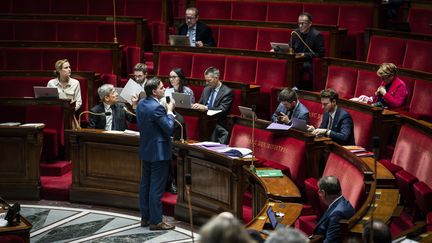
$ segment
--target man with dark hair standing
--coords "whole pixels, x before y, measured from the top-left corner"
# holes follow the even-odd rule
[[[324,214],[320,219],[315,227],[314,234],[324,236],[324,243],[337,242],[342,242],[341,227],[339,221],[342,219],[348,219],[354,215],[355,211],[349,201],[345,199],[342,195],[341,188],[338,178],[333,176],[326,176],[321,178],[318,182],[318,193],[321,200],[326,206],[328,206],[327,210]]]
[[[163,84],[159,78],[155,77],[146,82],[145,86],[145,90],[147,97],[139,102],[137,109],[137,119],[140,130],[140,141],[139,154],[142,161],[142,174],[140,188],[141,227],[149,226],[149,230],[167,230],[174,229],[174,227],[162,221],[163,216],[161,199],[163,195],[168,175],[169,168],[172,158],[172,148],[171,139],[174,129],[174,117],[173,113],[174,105],[168,102],[166,109],[158,102],[164,95],[165,90]]]
[[[233,93],[231,89],[225,85],[219,80],[220,72],[217,68],[213,67],[209,67],[204,73],[205,78],[207,85],[204,89],[201,97],[198,103],[193,104],[192,108],[202,111],[215,110],[219,110],[220,112],[214,115],[218,118],[217,124],[211,138],[212,141],[226,144],[228,141],[228,131],[225,127],[225,119],[231,108],[233,100]]]
[[[298,100],[298,96],[295,90],[291,88],[285,88],[279,93],[278,100],[280,103],[272,116],[272,121],[286,124],[290,123],[292,118],[295,118],[305,120],[307,123],[309,120],[309,112],[307,108]]]
[[[353,121],[351,116],[348,112],[341,108],[337,106],[338,99],[338,95],[336,91],[332,89],[327,89],[320,92],[321,102],[324,112],[322,120],[320,127],[316,129],[312,126],[308,126],[308,131],[312,132],[314,135],[321,136],[325,136],[329,137],[334,141],[341,145],[355,145],[354,134],[354,128]]]
[[[380,243],[391,243],[392,241],[392,237],[391,232],[389,228],[383,221],[377,220],[372,222],[372,226],[373,230],[372,235],[372,240],[371,237],[371,222],[366,222],[364,225],[364,229],[362,237],[363,238],[363,242],[368,243],[375,243],[373,242]]]
[[[217,46],[213,38],[211,29],[207,25],[202,22],[198,20],[199,16],[198,8],[186,8],[186,22],[180,26],[178,34],[181,35],[188,35],[192,47],[193,46],[200,47],[207,46],[212,47]]]

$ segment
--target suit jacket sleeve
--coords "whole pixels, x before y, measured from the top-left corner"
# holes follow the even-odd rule
[[[309,123],[309,112],[307,111],[302,111],[302,112],[299,117],[299,119],[304,120],[307,122],[305,123]]]
[[[285,108],[284,110],[284,107],[282,103],[280,103],[275,111],[272,116],[272,121],[274,122],[278,122],[279,111],[280,112],[284,112]]]
[[[218,117],[227,115],[231,107],[233,100],[233,95],[232,90],[224,86],[224,87],[223,91],[222,89],[218,92],[223,92],[221,96],[220,102],[219,102],[214,106],[211,108],[208,109],[210,110],[221,110],[223,111],[217,114]]]
[[[352,131],[353,131],[353,123],[352,119],[349,115],[348,113],[344,113],[340,119],[340,131],[335,131],[331,130],[329,137],[335,140],[342,141],[346,142],[349,141],[350,136]]]
[[[343,215],[341,213],[337,212],[330,216],[328,221],[328,225],[324,241],[323,240],[324,243],[341,242],[341,226],[339,222],[343,217],[342,218]]]
[[[174,131],[174,116],[170,114],[168,115],[167,116],[165,109],[160,104],[155,110],[154,115],[153,113],[153,118],[161,129],[162,132],[164,137],[169,139],[172,135]]]

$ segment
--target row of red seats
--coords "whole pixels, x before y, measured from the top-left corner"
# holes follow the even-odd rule
[[[411,32],[425,34],[432,34],[432,8],[428,8],[412,7],[409,11],[407,19],[407,21],[409,24]]]
[[[374,63],[378,63],[391,62],[400,67],[432,73],[432,52],[430,51],[432,48],[432,41],[425,41],[409,39],[390,37],[378,35],[372,35],[370,39],[367,58],[367,62]]]
[[[379,64],[373,69],[374,71],[362,69],[361,66],[353,67],[346,65],[350,61],[344,60],[344,64],[327,66],[326,73],[326,88],[332,88],[336,90],[341,98],[349,99],[353,97],[358,97],[361,95],[373,96],[380,83],[380,81],[376,74]],[[415,77],[415,75],[407,76],[402,74],[398,76],[405,82],[408,93],[404,106],[397,110],[400,112],[415,118],[430,121],[432,121],[432,103],[428,102],[432,94],[432,82],[430,81]],[[407,71],[405,74],[416,73]]]
[[[432,142],[432,127],[411,118],[401,116],[401,120],[402,124],[397,138],[396,145],[392,158],[389,160],[381,160],[380,162],[392,172],[396,178],[398,187],[403,198],[408,206],[415,205],[420,211],[420,215],[423,220],[427,217],[432,219],[432,162],[432,154],[429,146]],[[415,222],[405,222],[404,224],[413,226]]]
[[[218,47],[223,48],[229,48],[244,49],[262,51],[268,51],[271,49],[270,42],[288,43],[290,41],[292,29],[282,28],[275,28],[236,26],[210,25],[213,35]],[[321,31],[324,38],[325,51],[325,56],[329,56],[330,50],[330,33],[327,31]]]

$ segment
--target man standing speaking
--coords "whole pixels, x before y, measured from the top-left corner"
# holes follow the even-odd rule
[[[164,192],[170,164],[172,159],[172,151],[171,136],[174,130],[174,117],[173,112],[174,106],[171,102],[167,104],[167,110],[158,102],[164,95],[165,89],[160,79],[155,77],[146,82],[144,87],[147,97],[139,102],[136,112],[138,124],[140,129],[140,142],[139,153],[143,168],[140,187],[140,192],[141,226],[146,228],[148,225],[150,230],[170,230],[175,228],[162,220],[163,216],[163,212],[161,199]]]

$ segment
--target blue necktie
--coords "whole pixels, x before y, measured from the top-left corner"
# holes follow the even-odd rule
[[[214,99],[215,93],[215,89],[212,89],[209,100],[208,104],[208,108],[212,108],[213,106]]]

